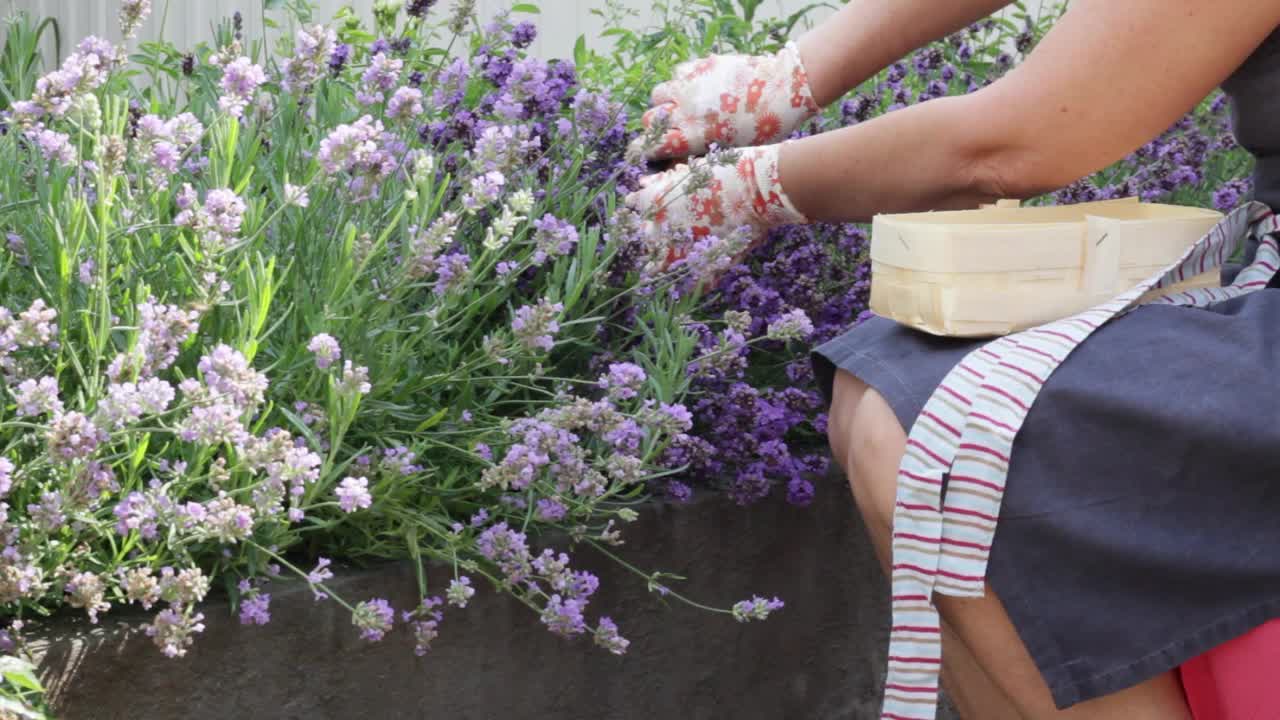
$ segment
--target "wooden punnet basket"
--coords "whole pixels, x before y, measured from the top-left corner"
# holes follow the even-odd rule
[[[1072,315],[1115,297],[1173,262],[1222,218],[1220,213],[1199,208],[1141,203],[1135,198],[1047,207],[1019,207],[1017,201],[1005,201],[977,210],[885,215],[874,217],[870,257],[872,262],[871,310],[898,322],[937,335],[972,337],[1004,335]],[[1219,274],[1214,270],[1161,292],[1219,285]]]

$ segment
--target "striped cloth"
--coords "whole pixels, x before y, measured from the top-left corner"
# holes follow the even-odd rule
[[[987,343],[967,355],[940,383],[917,418],[909,434],[899,472],[893,528],[892,625],[882,720],[934,720],[941,663],[940,619],[933,602],[933,593],[959,597],[983,596],[987,563],[999,513],[1014,440],[1042,386],[1072,351],[1102,325],[1142,304],[1144,294],[1216,269],[1252,235],[1261,241],[1254,261],[1227,287],[1192,290],[1150,301],[1187,306],[1203,306],[1264,288],[1280,268],[1280,254],[1274,234],[1280,231],[1280,222],[1268,207],[1254,201],[1231,212],[1171,266],[1109,302],[1079,314]]]

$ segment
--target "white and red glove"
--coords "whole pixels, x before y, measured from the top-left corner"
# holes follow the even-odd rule
[[[778,142],[819,112],[797,46],[790,41],[776,54],[767,56],[715,55],[677,65],[673,79],[656,86],[651,95],[652,106],[641,119],[645,127],[650,128],[661,118],[670,123],[660,139],[637,140],[639,152],[651,160],[683,158],[705,154],[712,143],[725,147],[744,147]]]
[[[809,221],[792,203],[783,189],[779,176],[779,155],[784,143],[726,152],[736,156],[736,161],[725,162],[723,157],[697,158],[686,164],[682,163],[669,170],[642,178],[639,190],[627,196],[625,204],[648,217],[648,231],[652,236],[670,238],[665,266],[685,257],[689,248],[675,243],[690,230],[695,241],[710,235],[724,239],[745,227],[751,234],[748,250],[758,244],[773,227],[805,223]]]

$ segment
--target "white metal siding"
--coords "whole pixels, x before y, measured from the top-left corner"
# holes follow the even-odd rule
[[[167,13],[163,36],[179,48],[187,48],[210,37],[210,27],[239,9],[245,18],[246,32],[252,37],[261,37],[261,0],[153,0],[153,13],[139,35],[144,39],[151,40],[160,37],[161,19]],[[533,0],[542,10],[536,19],[540,32],[532,51],[542,57],[569,57],[580,34],[598,47],[602,42],[598,36],[604,28],[602,19],[590,13],[590,9],[604,6],[604,0]],[[27,11],[37,16],[53,16],[59,23],[64,50],[86,35],[95,34],[119,42],[119,32],[116,21],[120,0],[0,0],[0,8]],[[342,6],[351,5],[367,20],[371,18],[374,0],[314,0],[317,18],[326,21]],[[768,16],[783,16],[809,4],[814,0],[766,0],[760,9]],[[641,27],[655,19],[656,11],[652,0],[622,0],[622,4],[639,12],[635,22]],[[516,0],[477,0],[480,18],[488,18],[501,9],[509,6]],[[450,12],[454,0],[441,0],[431,12],[442,14]],[[818,9],[809,16],[816,20],[830,14],[830,10]],[[1033,0],[1028,6],[1037,7],[1046,0]],[[831,4],[839,4],[840,0],[827,0]]]

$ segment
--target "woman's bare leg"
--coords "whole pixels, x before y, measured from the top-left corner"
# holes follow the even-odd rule
[[[942,683],[953,703],[965,719],[1021,720],[1021,716],[1007,697],[991,680],[945,619],[942,623],[943,666]],[[850,471],[850,442],[854,439],[851,422],[856,415],[856,408],[867,386],[846,373],[839,373],[837,380],[829,422],[829,429],[834,459],[845,471],[858,507],[874,507],[878,499],[872,496],[874,488],[869,484],[856,481]],[[891,556],[891,527],[880,514],[863,512],[863,519],[883,573],[888,578]]]
[[[1170,673],[1120,692],[1080,704],[1064,711],[1056,709],[1048,688],[995,593],[988,587],[986,597],[973,599],[938,596],[936,600],[944,622],[944,683],[966,719],[1019,717],[1030,720],[1191,720],[1179,681]],[[846,469],[857,504],[875,544],[883,566],[888,564],[897,472],[905,447],[906,436],[891,408],[879,394],[846,372],[837,373],[829,431],[836,460]]]

